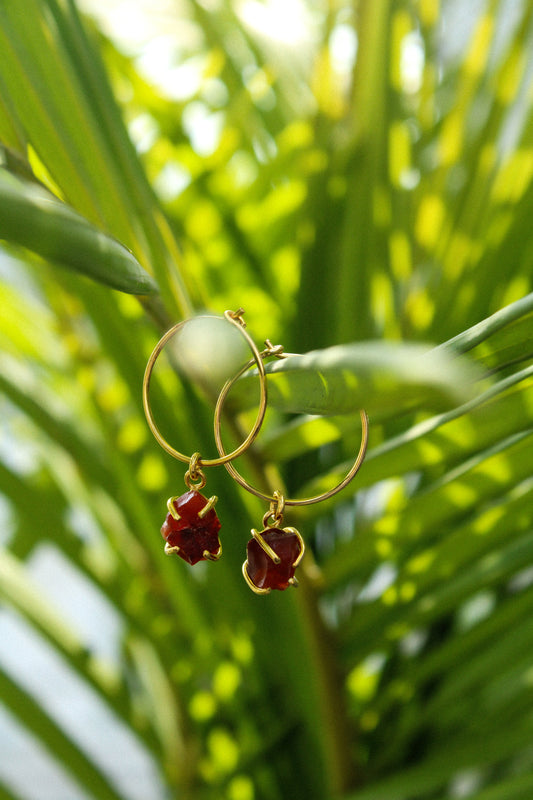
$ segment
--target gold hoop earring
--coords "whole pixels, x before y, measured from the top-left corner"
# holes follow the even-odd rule
[[[306,506],[326,500],[341,491],[355,477],[363,462],[366,452],[368,440],[368,416],[364,410],[360,409],[362,432],[361,444],[356,460],[342,481],[332,489],[319,495],[298,499],[285,498],[282,492],[277,490],[271,495],[261,491],[248,483],[230,462],[226,462],[225,467],[235,481],[250,493],[269,502],[270,506],[263,518],[261,531],[252,528],[252,538],[247,545],[247,557],[242,567],[244,577],[249,587],[257,594],[268,594],[272,589],[283,590],[291,586],[297,586],[298,582],[295,576],[295,570],[304,556],[305,545],[301,535],[294,527],[282,527],[285,506]],[[225,399],[232,385],[244,371],[242,371],[223,386],[217,401],[214,424],[216,445],[220,455],[224,456],[225,452],[221,437],[221,414]],[[277,357],[289,357],[277,352]]]
[[[239,331],[252,351],[253,357],[238,374],[239,375],[255,363],[258,370],[260,382],[260,399],[258,412],[253,426],[245,440],[232,452],[209,459],[203,458],[198,451],[188,457],[169,444],[158,429],[150,406],[149,393],[151,376],[158,357],[171,338],[187,324],[187,320],[178,323],[168,330],[159,341],[150,355],[144,374],[142,389],[143,407],[147,422],[156,440],[164,450],[176,459],[189,465],[184,477],[188,491],[180,496],[170,497],[167,501],[168,513],[161,529],[162,536],[165,540],[165,553],[178,555],[190,565],[202,560],[218,560],[223,552],[218,535],[221,525],[214,508],[218,500],[216,495],[206,498],[200,492],[207,482],[202,468],[226,464],[243,454],[253,442],[259,431],[264,418],[267,402],[267,386],[263,359],[267,351],[261,353],[245,329],[246,324],[243,318],[244,311],[241,307],[236,311],[225,311],[224,318]],[[226,394],[236,377],[227,380],[222,392],[227,387]]]

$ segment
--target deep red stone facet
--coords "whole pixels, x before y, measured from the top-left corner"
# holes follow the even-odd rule
[[[176,520],[169,512],[161,529],[162,537],[172,546],[176,546],[180,548],[178,555],[191,565],[205,559],[204,552],[206,551],[215,557],[220,549],[220,542],[218,536],[221,524],[214,509],[210,509],[203,519],[197,516],[209,501],[199,491],[191,490],[173,501],[173,505],[180,519]]]
[[[249,541],[247,547],[247,570],[248,576],[254,585],[260,589],[271,589],[284,590],[290,585],[290,581],[294,576],[295,569],[294,564],[301,552],[300,542],[295,533],[275,527],[271,527],[261,532],[261,537],[281,559],[280,563],[276,564],[261,547],[255,538]]]

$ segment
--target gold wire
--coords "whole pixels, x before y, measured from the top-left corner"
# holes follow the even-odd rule
[[[347,474],[339,484],[330,490],[319,495],[306,498],[296,499],[285,498],[276,490],[271,496],[250,485],[229,461],[224,462],[225,468],[239,485],[255,496],[278,505],[280,496],[284,505],[297,506],[311,505],[328,499],[342,490],[355,476],[362,464],[365,456],[368,442],[368,417],[364,409],[359,409],[362,428],[362,435],[360,447],[356,460]],[[221,415],[224,401],[232,385],[244,372],[250,366],[248,365],[226,383],[222,389],[218,398],[215,410],[214,427],[215,439],[219,453],[224,457],[225,452],[221,437]],[[277,506],[272,506],[266,517],[272,516],[272,509]],[[285,358],[291,358],[286,354],[275,354]]]
[[[189,470],[188,470],[191,481],[201,480],[202,476],[201,470],[199,466],[199,463],[201,459],[201,456],[199,452],[195,452],[191,457],[189,464]]]
[[[182,518],[177,511],[174,506],[175,501],[181,498],[178,496],[174,496],[167,499],[167,508],[172,517],[177,521],[178,521]]]
[[[214,561],[218,561],[220,558],[222,554],[222,545],[219,545],[219,546],[218,550],[214,554],[207,550],[203,550],[203,558],[207,560]]]
[[[279,563],[280,559],[273,549],[265,542],[262,536],[263,533],[268,533],[269,528],[265,528],[263,531],[259,532],[253,528],[251,532],[254,538],[258,543],[267,555],[275,563]],[[242,572],[246,582],[252,591],[259,595],[268,594],[271,592],[270,588],[263,589],[257,586],[250,577],[248,571],[248,559],[246,559],[242,566]],[[303,558],[305,551],[305,544],[303,539],[298,530],[292,527],[282,528],[285,533],[293,534],[297,537],[300,547],[300,551],[292,565],[293,569],[297,567]],[[299,585],[298,580],[294,576],[289,580],[289,584],[295,588]]]
[[[265,595],[271,593],[271,588],[261,588],[255,585],[251,579],[248,573],[248,559],[242,564],[242,572],[246,582],[251,590],[258,595]]]
[[[283,518],[283,514],[285,503],[285,499],[282,493],[281,493],[276,489],[273,494],[273,499],[270,504],[270,507],[263,517],[263,526],[272,527],[281,525]]]
[[[197,515],[199,519],[203,519],[206,517],[210,510],[212,510],[218,501],[218,497],[216,495],[212,495],[208,500],[207,504],[199,511]]]
[[[264,539],[261,534],[268,531],[259,532],[255,529],[252,529],[252,536],[257,542],[261,548],[266,554],[275,564],[279,564],[281,560],[280,556],[272,549]]]
[[[225,464],[243,454],[253,442],[259,431],[263,421],[267,404],[267,384],[263,359],[265,355],[260,352],[252,339],[245,330],[245,323],[243,319],[244,309],[239,309],[235,311],[225,311],[224,316],[226,320],[236,327],[243,336],[251,349],[253,354],[253,359],[232,379],[228,379],[222,391],[226,390],[224,397],[233,383],[245,370],[255,363],[258,370],[260,381],[260,402],[257,416],[254,425],[245,440],[232,452],[213,459],[204,459],[195,454],[191,456],[184,455],[169,444],[161,434],[155,422],[149,400],[150,379],[157,359],[167,342],[186,324],[187,320],[178,323],[168,330],[159,341],[150,355],[144,374],[142,392],[144,412],[151,431],[157,441],[164,450],[179,461],[191,464],[190,474],[199,471],[202,466],[216,466]],[[194,464],[190,463],[194,457]]]

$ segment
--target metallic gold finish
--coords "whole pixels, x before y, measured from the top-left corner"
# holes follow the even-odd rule
[[[265,595],[271,592],[270,588],[263,589],[256,586],[253,582],[249,576],[247,569],[248,561],[246,560],[242,566],[242,572],[247,584],[254,593],[260,595]]]
[[[284,532],[293,534],[297,537],[300,547],[300,552],[296,559],[292,565],[295,569],[298,566],[303,558],[305,551],[305,544],[303,539],[299,531],[293,527],[284,527]],[[296,585],[298,583],[296,580]]]
[[[222,554],[222,546],[220,545],[216,553],[211,553],[207,550],[203,550],[203,558],[211,561],[215,561],[219,560]],[[181,551],[179,546],[173,546],[166,542],[164,548],[165,554],[170,555],[177,554]]]
[[[190,469],[185,473],[184,478],[185,483],[188,489],[192,491],[199,491],[205,486],[206,482],[206,478],[204,473],[197,467],[194,473],[195,478],[191,478],[191,471]],[[195,484],[194,480],[199,477],[199,479]]]
[[[260,532],[254,529],[251,532],[254,538],[258,543],[267,555],[274,563],[279,564],[281,559],[262,537],[261,534],[267,532],[268,528]],[[305,550],[305,544],[303,539],[298,530],[292,527],[287,527],[282,529],[286,533],[294,534],[297,538],[300,546],[300,552],[291,567],[295,568],[298,566],[304,556]],[[242,566],[242,571],[246,582],[253,592],[260,595],[268,594],[272,591],[270,588],[264,589],[257,587],[251,579],[248,573],[248,560],[246,559]],[[294,576],[289,580],[289,584],[295,588],[299,585],[298,580]]]
[[[208,514],[210,510],[212,510],[218,501],[218,497],[213,495],[209,499],[207,503],[198,513],[198,518],[202,519]]]
[[[201,461],[201,457],[199,452],[195,452],[191,457],[189,463],[189,467],[188,474],[191,481],[195,481],[200,480],[203,476],[202,472],[199,465]]]
[[[198,476],[202,477],[201,467],[225,464],[243,454],[253,442],[259,431],[264,418],[267,402],[267,384],[263,360],[266,356],[259,351],[252,339],[245,330],[246,325],[243,318],[244,310],[240,308],[236,311],[225,311],[224,318],[238,329],[251,349],[254,358],[233,378],[228,380],[222,390],[225,396],[236,379],[255,363],[258,370],[260,381],[260,402],[256,419],[250,432],[244,441],[233,452],[211,459],[201,459],[198,453],[190,457],[178,451],[167,442],[159,431],[153,416],[149,398],[150,381],[157,358],[169,340],[185,325],[187,321],[179,322],[167,331],[159,341],[150,355],[144,374],[142,392],[144,412],[151,431],[157,441],[164,450],[178,460],[190,464],[188,476],[191,482],[196,481]]]
[[[368,443],[368,417],[364,409],[359,409],[362,431],[360,448],[353,465],[340,483],[331,489],[319,495],[298,499],[287,499],[279,490],[275,490],[271,496],[255,488],[244,479],[229,460],[223,463],[231,476],[244,488],[255,496],[269,501],[270,507],[263,517],[263,524],[265,528],[261,533],[252,528],[252,535],[268,556],[278,565],[281,560],[260,534],[274,527],[281,527],[285,505],[302,506],[317,503],[330,498],[342,490],[355,476],[363,463]],[[221,417],[223,404],[232,385],[251,365],[248,365],[226,383],[218,398],[215,410],[214,429],[217,448],[222,458],[226,456],[221,437]],[[266,339],[266,348],[261,354],[262,359],[273,355],[283,359],[291,356],[284,353],[282,346],[275,346]],[[296,534],[300,547],[300,551],[292,566],[296,568],[303,558],[305,551],[305,544],[301,535],[295,528],[283,528],[284,532]],[[254,584],[248,573],[248,559],[242,565],[243,575],[249,587],[257,594],[269,594],[271,589],[261,589]],[[288,581],[291,586],[298,587],[298,580],[294,576]]]
[[[246,328],[246,323],[243,318],[244,312],[245,314],[244,308],[241,307],[234,312],[232,311],[225,311],[224,313],[225,317],[241,325],[242,328]]]
[[[222,554],[222,545],[220,545],[219,548],[215,554],[211,553],[207,550],[203,550],[203,558],[211,561],[215,561],[219,560]]]
[[[266,349],[260,354],[264,357],[268,357],[272,356],[279,357],[284,357],[284,349],[283,345],[273,345],[269,339],[265,340]]]
[[[359,410],[362,428],[362,436],[359,451],[354,463],[342,481],[332,489],[319,495],[298,499],[289,499],[283,498],[283,505],[298,506],[310,505],[328,499],[342,490],[355,477],[363,462],[366,452],[368,441],[368,417],[363,408]],[[222,458],[226,457],[221,437],[221,415],[224,401],[232,385],[243,374],[244,369],[228,381],[222,389],[217,401],[214,424],[215,438],[218,450]],[[245,489],[254,495],[277,505],[282,494],[276,491],[273,495],[267,494],[252,486],[244,479],[229,460],[224,462],[225,467],[232,477]],[[267,349],[269,355],[275,354],[270,351],[277,349],[270,345]],[[271,509],[265,517],[273,517],[272,504]],[[283,358],[291,358],[286,354],[278,354]]]
[[[283,514],[285,503],[285,498],[277,489],[273,494],[273,499],[270,504],[270,509],[264,514],[262,522],[264,526],[281,525],[283,518]]]
[[[167,508],[172,517],[177,521],[178,521],[182,518],[178,513],[173,504],[175,501],[179,499],[179,496],[173,496],[167,500]]]
[[[256,529],[252,529],[251,532],[254,539],[255,539],[266,554],[275,564],[279,564],[281,561],[281,559],[262,537],[260,531],[259,533]]]

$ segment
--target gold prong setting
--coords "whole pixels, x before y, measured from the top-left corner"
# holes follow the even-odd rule
[[[174,505],[174,502],[179,500],[181,498],[178,496],[174,496],[167,499],[167,507],[168,511],[175,521],[179,521],[181,518]]]
[[[242,570],[245,580],[249,587],[255,594],[260,595],[264,595],[272,593],[270,588],[261,588],[256,585],[252,580],[249,575],[248,570],[248,559],[242,564]]]
[[[204,519],[208,513],[212,510],[218,501],[218,497],[214,495],[209,498],[209,499],[204,507],[198,512],[198,516],[200,519]]]
[[[217,553],[211,553],[210,551],[206,550],[203,551],[203,558],[206,560],[214,561],[218,561],[220,558],[222,554],[222,546],[221,544],[216,552]]]
[[[276,564],[280,564],[281,560],[280,556],[270,547],[261,534],[256,529],[252,529],[251,533],[253,537],[258,543],[262,549],[271,560]]]
[[[290,586],[297,587],[299,582],[294,575],[294,570],[302,560],[305,550],[305,545],[299,532],[293,527],[281,528],[274,526],[270,526],[261,531],[252,528],[252,538],[248,543],[246,560],[243,564],[242,569],[245,580],[254,593],[261,595],[270,593],[272,589],[284,590]]]
[[[203,560],[217,561],[223,552],[218,536],[221,525],[214,508],[217,502],[218,498],[214,495],[207,499],[194,488],[188,492],[180,496],[170,497],[167,502],[168,513],[161,530],[165,543],[165,553],[169,555],[177,555],[191,565]]]

